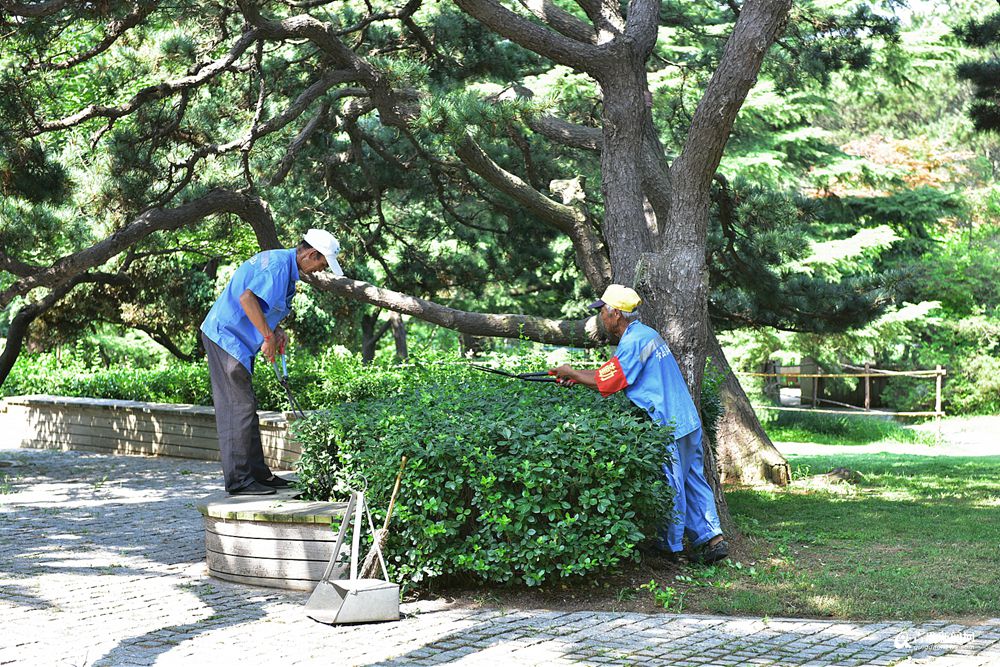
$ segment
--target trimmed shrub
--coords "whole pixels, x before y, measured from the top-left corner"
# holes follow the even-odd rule
[[[21,357],[0,389],[0,396],[40,394],[206,405],[212,405],[210,380],[206,361],[190,363],[175,361],[162,368],[87,368],[74,358],[62,363],[52,354],[26,354]],[[471,373],[464,367],[434,360],[401,366],[363,366],[359,357],[332,354],[316,358],[305,355],[288,359],[289,384],[299,404],[308,411],[343,402],[390,396],[404,388],[441,379],[457,373]],[[261,410],[290,410],[289,402],[270,365],[259,355],[254,364],[253,386]]]
[[[468,369],[453,369],[450,383],[422,383],[411,376],[411,388],[393,398],[347,403],[294,424],[295,432],[304,449],[298,468],[307,499],[344,498],[350,488],[365,488],[376,514],[385,507],[402,455],[410,457],[393,518],[387,552],[393,576],[412,584],[424,584],[437,578],[466,579],[494,583],[521,582],[530,586],[609,569],[638,558],[635,545],[652,534],[671,508],[670,492],[660,468],[672,437],[669,427],[656,427],[647,419],[637,419],[623,394],[603,399],[594,391],[476,377]]]
[[[160,369],[84,369],[70,364],[62,365],[51,355],[23,355],[0,389],[0,395],[41,394],[204,405],[212,405],[207,365],[178,362]]]

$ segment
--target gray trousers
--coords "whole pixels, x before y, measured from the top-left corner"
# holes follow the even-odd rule
[[[245,366],[202,333],[202,340],[207,353],[220,450],[226,490],[230,492],[246,487],[254,481],[270,479],[273,474],[265,462],[262,448],[256,398],[252,386],[252,376]]]

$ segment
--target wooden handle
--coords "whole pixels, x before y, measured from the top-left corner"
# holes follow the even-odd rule
[[[384,533],[387,530],[395,501],[401,484],[401,480],[406,463],[407,457],[404,455],[401,460],[401,465],[396,477],[395,482],[385,520],[382,529]]]

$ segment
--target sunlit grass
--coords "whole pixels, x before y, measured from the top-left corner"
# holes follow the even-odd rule
[[[807,412],[772,412],[763,417],[762,423],[771,440],[787,442],[809,442],[821,444],[848,445],[861,445],[884,442],[910,443],[930,445],[935,443],[933,434],[882,418],[853,414],[849,415],[815,414]]]
[[[873,619],[916,619],[1000,616],[1000,507],[1000,455],[989,458],[884,454],[789,456],[798,478],[787,490],[731,489],[727,494],[731,512],[747,539],[749,553],[742,556],[740,566],[717,567],[710,576],[729,585],[695,585],[686,595],[687,610],[721,613]],[[860,484],[815,485],[803,476],[820,473],[842,466],[862,473]]]

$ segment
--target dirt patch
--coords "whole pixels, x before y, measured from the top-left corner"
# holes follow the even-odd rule
[[[699,566],[685,562],[673,563],[656,557],[626,567],[618,573],[593,575],[584,580],[576,580],[572,583],[557,582],[534,588],[512,585],[507,587],[493,586],[470,587],[453,585],[426,592],[411,599],[425,599],[442,600],[456,606],[470,608],[534,609],[560,611],[600,611],[654,613],[676,612],[676,608],[667,609],[655,599],[652,592],[641,587],[654,580],[660,587],[673,587],[679,594],[688,592],[691,586],[674,580],[677,576],[697,570]],[[751,551],[758,551],[746,538],[728,539],[731,560],[744,563],[751,559]],[[687,605],[683,611],[694,613],[705,610]]]

